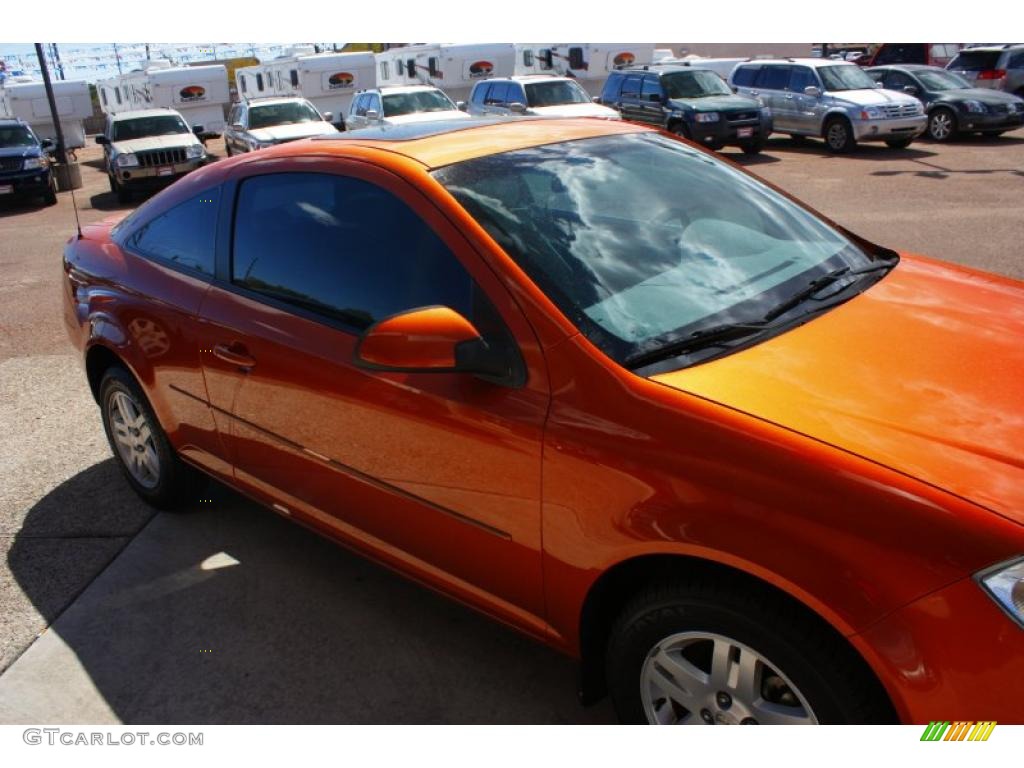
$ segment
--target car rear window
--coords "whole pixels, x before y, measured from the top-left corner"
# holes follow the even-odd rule
[[[948,68],[968,71],[981,71],[996,68],[1001,51],[962,51],[957,56],[950,64]]]

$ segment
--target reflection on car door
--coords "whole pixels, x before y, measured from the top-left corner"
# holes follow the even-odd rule
[[[644,120],[644,115],[641,102],[642,78],[638,75],[627,75],[623,80],[620,98],[620,111],[623,119],[640,122]]]
[[[794,116],[795,107],[792,99],[786,99],[792,67],[781,65],[762,66],[758,76],[754,88],[764,103],[772,109],[775,130],[781,132],[788,132],[798,130]]]
[[[640,113],[642,121],[651,125],[662,126],[666,123],[663,103],[663,89],[659,77],[653,74],[644,75],[641,87]]]
[[[326,530],[359,537],[483,589],[520,614],[542,615],[540,559],[540,445],[548,398],[546,374],[531,329],[510,297],[455,228],[433,207],[387,172],[337,160],[302,159],[303,172],[245,176],[259,171],[239,169],[233,230],[222,232],[218,270],[228,285],[213,288],[203,308],[206,344],[224,354],[207,356],[205,368],[211,401],[220,418],[230,417],[229,440],[238,484],[256,496]],[[406,309],[437,304],[451,306],[470,318],[487,337],[511,334],[525,356],[529,382],[518,390],[458,374],[402,374],[367,371],[352,364],[358,333],[373,321]]]
[[[791,69],[787,92],[781,95],[781,101],[785,103],[786,119],[792,123],[792,130],[810,135],[820,134],[822,117],[820,102],[820,96],[810,96],[805,93],[805,88],[812,86],[821,89],[821,84],[815,72],[811,67],[794,65]]]

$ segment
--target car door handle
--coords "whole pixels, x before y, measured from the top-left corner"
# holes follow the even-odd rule
[[[218,344],[213,347],[213,354],[220,359],[241,369],[248,370],[255,366],[256,362],[254,358],[249,355],[246,347],[237,341],[229,345],[225,344]]]

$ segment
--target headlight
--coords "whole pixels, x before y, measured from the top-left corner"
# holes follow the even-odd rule
[[[867,107],[861,111],[861,119],[879,119],[883,117],[881,110],[876,107]]]
[[[985,105],[978,101],[974,100],[969,100],[962,103],[967,112],[976,113],[983,113],[987,111]]]
[[[40,169],[48,166],[49,162],[46,157],[34,157],[24,159],[23,169],[26,170]]]
[[[189,159],[197,159],[202,158],[205,154],[204,148],[200,143],[195,145],[191,145],[186,148],[186,157]]]
[[[116,156],[115,163],[118,167],[129,167],[138,166],[139,164],[137,156],[133,153],[123,153]]]
[[[976,575],[979,583],[992,599],[1019,624],[1024,628],[1024,557],[1017,560],[1001,564]]]
[[[713,123],[719,121],[719,113],[715,112],[699,112],[695,114],[697,123]]]

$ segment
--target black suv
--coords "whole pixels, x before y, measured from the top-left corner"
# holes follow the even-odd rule
[[[16,119],[0,119],[0,200],[17,198],[38,197],[48,206],[57,203],[56,181],[51,170],[48,154],[54,147],[54,143],[48,139],[40,141],[26,122]]]
[[[720,76],[710,70],[678,65],[656,65],[640,68],[612,71],[605,84],[598,102],[618,110],[624,119],[660,126],[679,135],[717,150],[726,145],[738,146],[747,154],[759,153],[772,130],[771,111],[754,98],[734,94]]]

